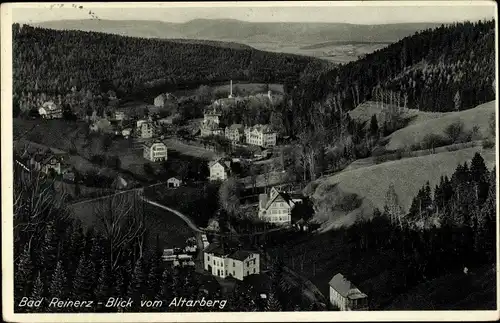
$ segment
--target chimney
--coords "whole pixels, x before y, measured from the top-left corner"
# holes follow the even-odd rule
[[[230,97],[234,96],[233,95],[232,88],[232,80],[230,80]]]

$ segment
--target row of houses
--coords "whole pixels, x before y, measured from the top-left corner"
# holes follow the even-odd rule
[[[234,124],[228,127],[222,127],[220,122],[221,112],[215,108],[205,111],[204,118],[200,126],[200,137],[219,136],[227,137],[232,143],[245,143],[249,145],[253,145],[266,148],[276,146],[277,134],[271,126],[258,124],[253,126],[245,126],[241,124]]]

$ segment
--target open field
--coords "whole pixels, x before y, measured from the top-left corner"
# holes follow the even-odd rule
[[[463,121],[465,131],[470,131],[476,125],[479,129],[480,136],[484,138],[489,136],[490,129],[489,124],[491,119],[495,112],[495,100],[490,102],[480,105],[472,109],[456,112],[451,112],[443,114],[437,118],[430,118],[426,120],[416,120],[406,127],[395,132],[389,136],[390,140],[385,149],[392,150],[401,149],[412,145],[413,144],[422,142],[425,136],[429,134],[434,134],[443,135],[445,128],[457,121]]]
[[[332,42],[328,42],[317,44],[306,45],[299,43],[264,42],[257,42],[248,44],[256,49],[273,52],[279,52],[299,55],[310,56],[317,58],[323,59],[335,64],[342,63],[346,63],[357,60],[361,56],[368,54],[388,46],[390,43],[380,43],[344,42],[340,43]]]
[[[174,138],[169,138],[163,141],[169,150],[174,150],[182,154],[202,159],[209,160],[213,159],[216,156],[216,152],[206,149],[202,147],[191,145],[186,144]]]
[[[429,180],[431,188],[435,186],[443,175],[451,175],[459,163],[469,162],[477,151],[482,155],[488,168],[491,169],[495,164],[495,149],[484,149],[479,146],[460,150],[392,161],[370,166],[344,171],[309,184],[305,191],[314,201],[316,212],[316,216],[320,221],[325,221],[324,228],[329,229],[336,226],[352,224],[359,217],[370,216],[374,208],[383,209],[385,201],[385,195],[390,184],[393,184],[398,195],[401,206],[407,211],[414,197],[422,186]]]
[[[194,232],[188,227],[184,221],[174,214],[158,208],[146,203],[140,202],[143,206],[147,230],[147,235],[150,245],[155,245],[157,236],[162,248],[183,247],[185,240],[189,237],[194,236]],[[98,215],[99,209],[106,204],[106,199],[102,199],[79,203],[68,207],[72,212],[73,217],[80,220],[85,228],[93,227],[99,230],[103,228]]]

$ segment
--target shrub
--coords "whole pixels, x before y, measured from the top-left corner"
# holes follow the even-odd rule
[[[464,130],[464,125],[462,121],[459,120],[455,122],[446,127],[444,131],[447,137],[450,139],[451,143],[454,143],[458,141],[463,134]]]
[[[451,144],[451,139],[449,139],[437,134],[427,134],[424,138],[421,144],[421,149],[433,149],[439,147],[445,146]]]
[[[492,141],[488,139],[484,139],[486,140],[483,140],[482,144],[482,148],[486,149],[490,149],[494,147],[495,146],[495,142]]]

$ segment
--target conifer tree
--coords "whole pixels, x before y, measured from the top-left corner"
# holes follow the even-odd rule
[[[93,287],[94,281],[94,269],[92,264],[86,255],[82,253],[75,275],[73,279],[73,297],[77,298],[90,299],[92,298]]]
[[[128,288],[128,296],[137,301],[141,299],[143,293],[144,293],[146,281],[146,276],[144,270],[144,258],[138,258],[140,259],[136,262]]]
[[[31,293],[31,299],[36,301],[44,297],[45,292],[45,288],[43,283],[42,281],[42,277],[40,272],[39,271],[34,282],[33,287]],[[32,311],[34,312],[43,312],[46,304],[42,300],[40,307],[37,308]]]
[[[33,265],[31,260],[31,256],[27,245],[26,245],[20,257],[15,274],[16,297],[20,297],[25,296],[29,293],[29,289],[32,283],[33,269]]]
[[[173,278],[171,274],[168,269],[165,269],[162,274],[162,278],[159,291],[157,294],[156,299],[165,302],[173,298],[174,293],[175,295],[175,290],[173,284]]]
[[[65,272],[63,266],[62,261],[58,261],[54,272],[52,278],[49,289],[49,295],[56,298],[63,299],[67,294],[68,289],[67,284],[67,280]]]
[[[271,312],[277,312],[282,310],[282,307],[280,303],[276,297],[274,292],[272,291],[271,291],[268,296],[266,305],[265,310]]]
[[[45,232],[44,239],[42,243],[42,247],[40,253],[40,264],[43,269],[42,273],[49,281],[56,266],[57,258],[57,243],[54,225],[55,223],[51,222],[47,224]]]
[[[147,283],[149,286],[147,293],[149,297],[153,297],[157,295],[161,288],[162,279],[161,258],[161,254],[156,253],[153,257],[148,275]]]

